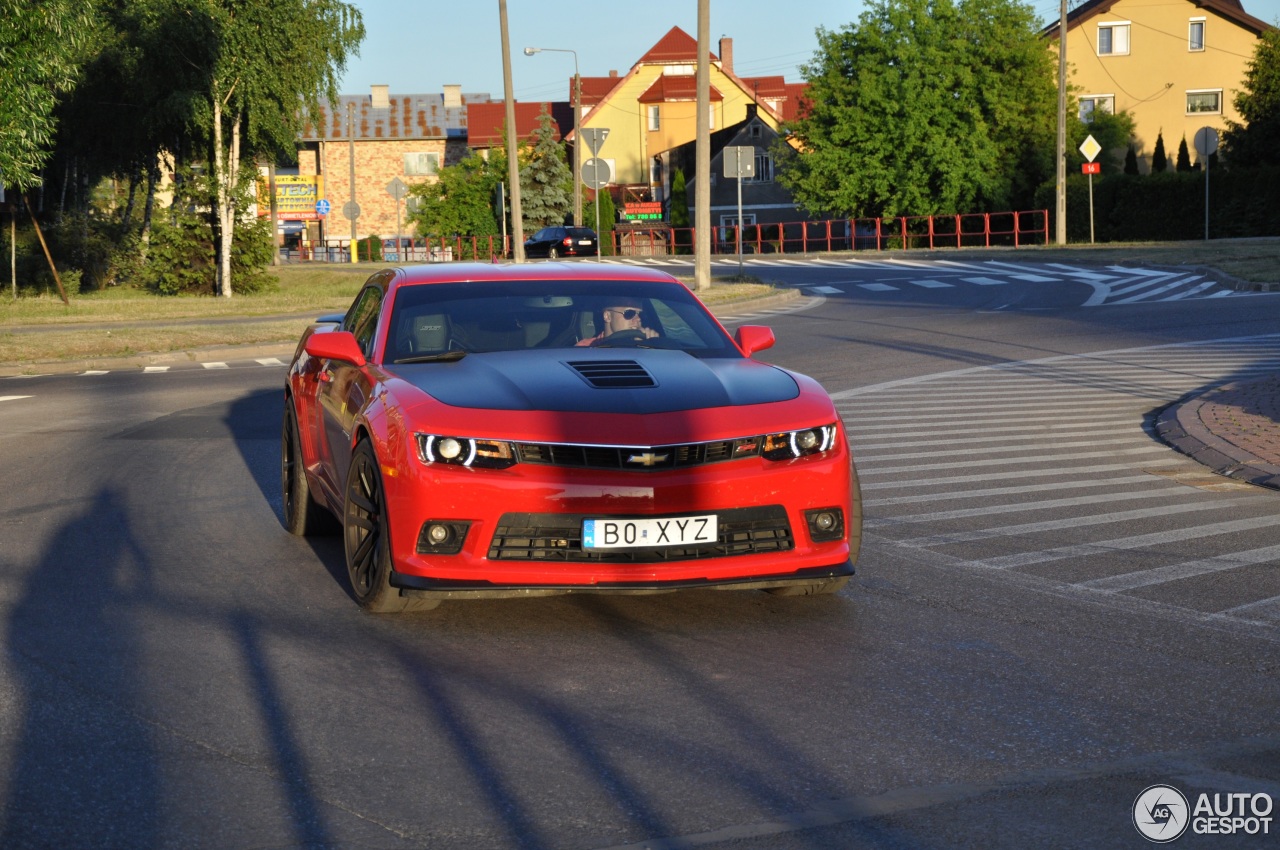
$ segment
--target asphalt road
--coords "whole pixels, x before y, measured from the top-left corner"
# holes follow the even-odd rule
[[[751,270],[802,289],[802,296],[765,316],[726,316],[726,324],[767,321],[780,343],[761,357],[818,376],[833,394],[850,429],[866,496],[867,536],[857,578],[839,597],[799,599],[709,591],[634,597],[589,596],[445,604],[431,613],[368,617],[349,598],[338,539],[295,540],[279,525],[278,440],[284,366],[246,356],[223,366],[0,380],[0,621],[5,637],[0,679],[0,847],[844,848],[1148,847],[1133,825],[1135,798],[1150,785],[1171,784],[1194,806],[1200,793],[1280,794],[1280,494],[1210,477],[1149,434],[1153,412],[1203,386],[1280,367],[1280,296],[1247,295],[1152,270],[791,262],[762,257]],[[1183,834],[1175,847],[1277,847],[1276,823],[1265,836]]]

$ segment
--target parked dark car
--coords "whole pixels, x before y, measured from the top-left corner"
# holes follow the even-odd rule
[[[589,228],[566,226],[544,227],[524,242],[525,257],[546,257],[552,259],[575,256],[596,256],[598,252],[598,242],[596,233]]]

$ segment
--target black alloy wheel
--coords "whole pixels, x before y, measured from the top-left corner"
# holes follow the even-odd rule
[[[349,577],[355,598],[362,608],[373,613],[386,613],[434,608],[440,601],[427,598],[404,596],[390,584],[391,568],[389,526],[385,496],[378,461],[368,440],[361,439],[352,458],[346,485],[343,524],[344,546]]]

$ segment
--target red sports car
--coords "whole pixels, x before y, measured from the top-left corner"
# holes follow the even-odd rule
[[[666,273],[618,266],[552,265],[445,264],[382,270],[368,280],[345,315],[321,318],[304,333],[288,373],[282,435],[283,522],[293,534],[315,534],[339,519],[354,597],[367,610],[380,612],[433,607],[442,599],[532,595],[588,591],[655,592],[687,587],[759,588],[786,595],[837,592],[853,573],[862,529],[857,480],[843,425],[827,393],[812,379],[750,358],[775,342],[770,328],[743,325],[732,338],[686,286]]]

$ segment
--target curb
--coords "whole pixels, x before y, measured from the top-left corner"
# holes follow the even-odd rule
[[[1210,388],[1164,409],[1157,415],[1154,425],[1158,437],[1169,445],[1217,474],[1258,486],[1280,490],[1280,467],[1252,455],[1211,432],[1205,425],[1200,415],[1201,409],[1212,402],[1206,397],[1210,393],[1222,390],[1238,389],[1242,383],[1231,383]]]
[[[149,366],[168,366],[275,357],[287,361],[291,359],[297,346],[296,342],[273,344],[249,344],[241,346],[222,346],[151,353],[112,358],[83,358],[59,361],[32,361],[16,363],[0,363],[0,378],[25,377],[59,374],[72,374],[96,370],[110,371],[136,369],[143,369]],[[721,315],[766,310],[799,298],[803,295],[798,289],[785,289],[775,294],[738,301],[727,301],[707,306],[718,319]]]

